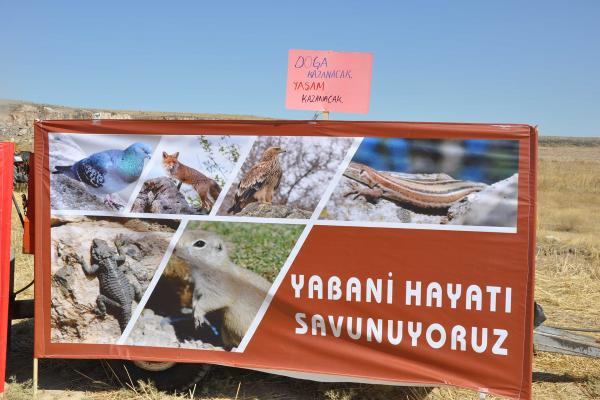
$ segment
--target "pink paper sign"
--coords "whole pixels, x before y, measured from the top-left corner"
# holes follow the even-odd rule
[[[289,50],[288,63],[288,75],[286,95],[286,108],[293,109],[358,113],[368,113],[369,107],[372,70],[372,53],[362,53],[306,50],[293,50]]]

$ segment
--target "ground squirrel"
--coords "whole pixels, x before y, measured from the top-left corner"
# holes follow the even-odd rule
[[[182,163],[178,160],[179,152],[169,154],[163,151],[162,156],[162,160],[163,166],[169,176],[179,181],[178,190],[181,186],[181,182],[191,185],[198,194],[201,206],[205,210],[210,211],[214,203],[220,194],[221,188],[217,182],[198,171]]]
[[[206,314],[213,311],[222,310],[223,316],[220,330],[224,344],[229,348],[238,346],[263,302],[271,285],[268,281],[250,270],[238,266],[230,260],[228,250],[224,241],[217,234],[197,229],[186,231],[177,244],[174,255],[187,263],[190,269],[194,286],[193,299],[193,312],[195,325],[197,329],[204,323],[211,324],[206,319]]]

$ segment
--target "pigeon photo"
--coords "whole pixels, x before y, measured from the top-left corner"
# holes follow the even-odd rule
[[[105,210],[114,211],[123,210],[135,185],[152,155],[153,151],[159,138],[153,138],[149,136],[132,136],[119,138],[95,137],[94,143],[85,143],[87,137],[81,142],[77,136],[84,135],[60,135],[56,134],[49,144],[59,150],[50,154],[59,154],[58,159],[51,160],[52,183],[51,188],[51,201],[53,209],[92,210]]]

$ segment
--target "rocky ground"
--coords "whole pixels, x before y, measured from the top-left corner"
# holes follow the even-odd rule
[[[447,213],[429,214],[422,210],[409,209],[392,201],[381,199],[374,203],[367,201],[364,197],[346,196],[347,193],[352,192],[355,181],[343,176],[321,216],[322,219],[358,221],[371,221],[405,223],[470,225],[483,226],[516,226],[517,186],[518,178],[516,174],[504,180],[489,186],[480,192],[471,194],[461,201],[454,204]],[[398,174],[405,178],[420,179],[433,179],[445,178],[449,176],[442,174]],[[395,173],[390,172],[387,174],[394,175]]]
[[[6,100],[0,100],[0,137],[13,139],[17,142],[24,143],[31,142],[33,135],[33,124],[35,120],[68,119],[89,119],[94,118],[113,119],[117,118],[122,119],[132,119],[131,113],[122,111],[98,110],[90,109],[72,108],[68,107]]]
[[[13,140],[19,145],[19,150],[32,150],[33,140],[33,123],[37,120],[90,119],[94,118],[101,119],[143,119],[170,120],[174,119],[183,120],[218,119],[266,119],[257,117],[245,115],[212,114],[181,112],[157,112],[126,110],[115,110],[84,108],[78,108],[11,100],[0,99],[0,140]]]

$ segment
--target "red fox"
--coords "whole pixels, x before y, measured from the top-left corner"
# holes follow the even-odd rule
[[[221,188],[215,180],[209,178],[200,172],[178,161],[179,152],[170,155],[163,151],[163,166],[169,176],[179,181],[178,190],[183,182],[192,186],[198,194],[203,209],[210,211],[219,195]]]

